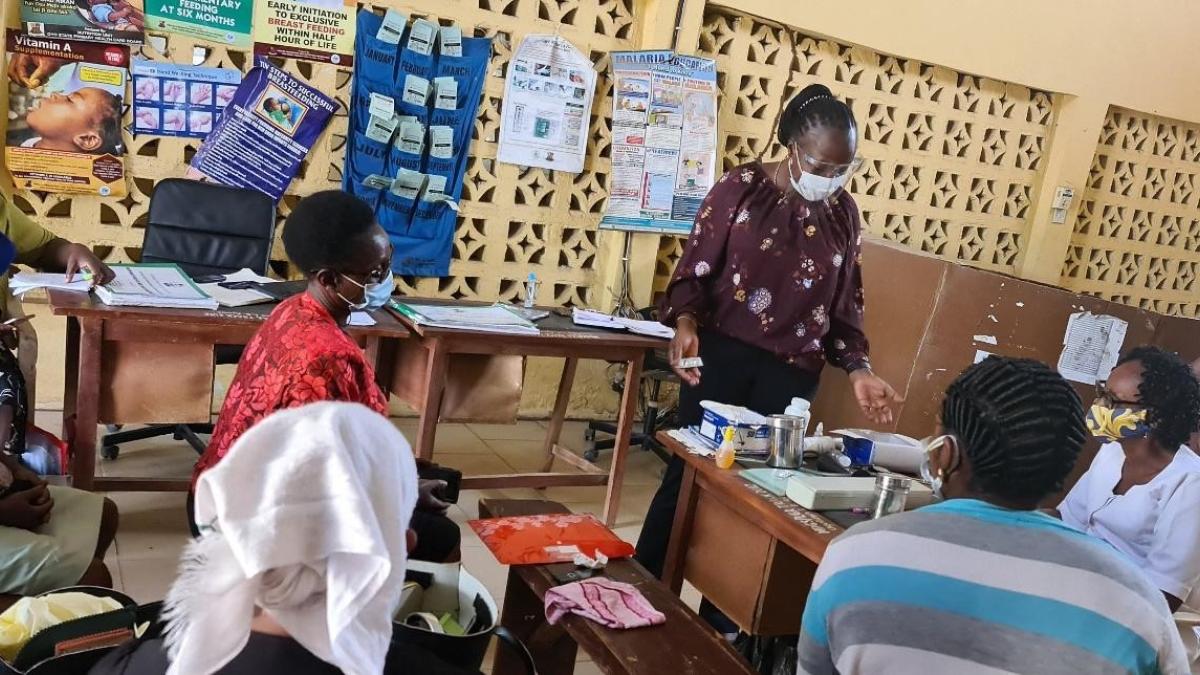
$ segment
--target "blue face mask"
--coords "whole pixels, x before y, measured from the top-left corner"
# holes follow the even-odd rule
[[[395,288],[394,281],[394,276],[390,268],[386,277],[379,282],[362,284],[343,274],[342,277],[364,290],[364,300],[355,304],[339,294],[340,298],[345,301],[352,311],[374,310],[384,307],[390,299]]]

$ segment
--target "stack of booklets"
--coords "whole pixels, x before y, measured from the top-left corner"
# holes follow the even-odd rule
[[[507,334],[540,334],[539,329],[531,322],[504,305],[474,306],[431,304],[392,301],[391,307],[416,325],[423,326],[481,332]]]
[[[90,279],[82,273],[77,273],[72,281],[68,281],[63,273],[38,273],[21,271],[11,277],[9,283],[10,291],[18,297],[32,290],[47,289],[73,291],[87,293],[91,287]]]
[[[207,309],[218,309],[218,301],[206,294],[177,264],[165,264],[111,265],[115,278],[107,284],[96,288],[96,295],[107,305],[120,306]]]
[[[576,307],[573,311],[572,319],[576,325],[627,331],[644,336],[672,339],[674,335],[674,330],[655,321],[640,320],[606,314],[593,310],[583,309]]]

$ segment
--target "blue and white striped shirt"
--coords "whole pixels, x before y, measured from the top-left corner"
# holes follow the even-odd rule
[[[799,671],[810,675],[876,673],[962,674],[1033,673],[1040,675],[1147,673],[1189,673],[1186,655],[1163,595],[1112,547],[1039,512],[1006,510],[977,500],[957,499],[852,527],[830,545],[817,572],[804,614],[799,647]]]

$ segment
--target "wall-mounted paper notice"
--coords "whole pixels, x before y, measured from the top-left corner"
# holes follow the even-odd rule
[[[1061,375],[1069,380],[1091,385],[1108,377],[1118,360],[1127,330],[1127,322],[1115,317],[1106,315],[1096,315],[1089,312],[1082,312],[1071,315],[1064,336],[1064,347],[1058,363],[1058,369]]]

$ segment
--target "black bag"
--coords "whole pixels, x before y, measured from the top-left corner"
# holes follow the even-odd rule
[[[116,646],[134,638],[135,630],[141,616],[136,602],[131,598],[115,590],[96,587],[70,587],[43,594],[38,597],[67,592],[80,592],[99,597],[113,598],[123,605],[120,609],[64,622],[36,633],[20,651],[11,664],[0,659],[0,675],[85,675],[91,667]]]

